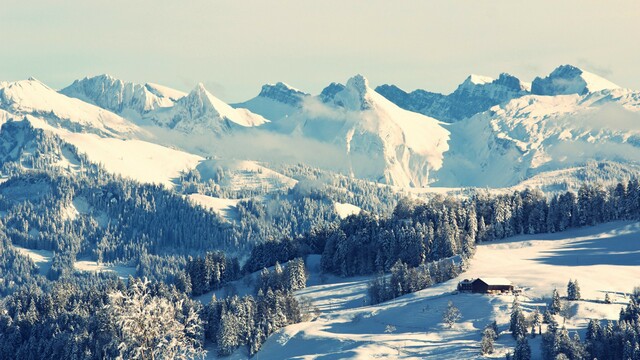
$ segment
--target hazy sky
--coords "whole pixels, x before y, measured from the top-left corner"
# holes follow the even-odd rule
[[[604,76],[621,86],[640,89],[640,1],[514,1],[434,1],[370,0],[272,1],[262,0],[242,1],[86,0],[44,1],[2,0],[0,11],[0,80],[17,80],[33,76],[56,88],[60,88],[83,76],[105,73],[130,81],[159,83],[187,91],[202,81],[211,92],[227,101],[243,101],[256,95],[263,83],[282,81],[315,94],[331,81],[344,82],[350,76],[361,72],[374,85],[393,83],[407,90],[418,88],[448,93],[470,73],[493,76],[506,71],[529,82],[536,75],[545,75],[558,65],[570,63]]]

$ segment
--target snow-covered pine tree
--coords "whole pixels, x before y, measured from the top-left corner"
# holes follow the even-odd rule
[[[509,329],[512,333],[512,336],[516,339],[526,336],[527,332],[526,324],[524,315],[517,298],[515,298],[512,305],[512,310],[510,318],[510,325]]]
[[[287,265],[285,275],[287,279],[287,291],[293,291],[305,288],[306,287],[307,275],[303,259],[301,258],[295,258],[297,259],[290,260]]]
[[[527,339],[525,336],[522,336],[517,339],[516,347],[515,347],[512,359],[515,360],[531,360],[531,349]]]
[[[571,300],[580,300],[581,298],[581,292],[579,284],[577,279],[575,280],[574,281],[574,298]]]
[[[483,334],[480,345],[482,355],[485,355],[493,353],[494,349],[494,342],[497,336],[493,329],[490,327],[488,327],[484,329]]]
[[[551,301],[549,305],[549,312],[554,315],[559,313],[561,309],[561,304],[560,297],[558,291],[554,288],[552,292]]]

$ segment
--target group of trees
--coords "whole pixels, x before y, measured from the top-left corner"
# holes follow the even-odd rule
[[[460,274],[463,270],[462,257],[444,259],[420,265],[416,267],[410,267],[399,259],[391,269],[389,274],[380,273],[369,283],[368,290],[368,294],[371,304],[375,304],[390,300],[403,295],[424,289],[434,284],[443,282],[451,279]]]
[[[279,290],[285,292],[291,292],[306,287],[307,277],[307,273],[304,262],[302,258],[297,258],[289,261],[284,269],[279,263],[276,263],[272,271],[266,268],[261,271],[257,280],[256,289],[256,293],[261,292],[265,293],[270,289],[274,291]]]
[[[510,330],[517,343],[513,352],[507,355],[507,359],[531,359],[531,350],[526,337],[535,337],[537,327],[538,333],[542,333],[542,322],[547,323],[546,330],[542,335],[541,352],[543,359],[548,360],[564,359],[568,360],[591,359],[632,360],[640,359],[640,307],[638,303],[640,299],[640,289],[632,295],[628,305],[621,310],[618,322],[608,320],[590,319],[585,338],[583,341],[576,331],[572,336],[565,326],[560,326],[553,314],[559,313],[560,298],[555,288],[553,294],[542,321],[538,309],[526,317],[516,299],[512,307],[510,326]],[[485,329],[480,345],[482,354],[487,354],[493,352],[493,333]],[[579,288],[576,281],[572,280],[569,284],[568,293],[572,295],[570,300],[579,300]],[[528,326],[531,326],[531,332],[527,333]]]
[[[95,276],[83,278],[67,278],[54,282],[46,292],[35,287],[18,291],[4,299],[0,306],[0,359],[40,359],[44,358],[71,359],[135,358],[148,359],[192,358],[203,354],[204,331],[201,315],[202,305],[187,298],[184,294],[161,283],[152,283],[131,278],[126,286],[122,281]]]
[[[236,280],[240,277],[240,267],[237,258],[228,258],[222,251],[214,251],[212,252],[207,252],[204,257],[188,258],[184,272],[180,272],[176,277],[175,283],[180,290],[188,294],[199,295],[219,288],[231,281]]]
[[[576,280],[569,280],[567,287],[567,299],[575,301],[576,300],[580,300],[581,298],[581,294],[580,289],[577,278]]]
[[[241,298],[236,295],[219,301],[214,297],[205,309],[208,319],[205,333],[208,340],[217,345],[218,355],[229,355],[241,346],[245,346],[251,355],[255,354],[260,348],[262,344],[271,334],[284,326],[302,321],[302,311],[299,303],[290,292],[269,289],[264,293],[260,290],[256,296],[247,295]]]

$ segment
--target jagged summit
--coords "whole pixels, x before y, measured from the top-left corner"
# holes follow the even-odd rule
[[[207,133],[212,132],[219,135],[231,131],[235,126],[246,127],[259,126],[269,121],[264,118],[245,109],[236,109],[214,96],[206,89],[203,83],[198,83],[188,95],[179,99],[168,113],[151,114],[154,122],[167,127],[174,128],[189,133]]]
[[[86,132],[101,134],[107,134],[111,136],[118,136],[138,131],[135,125],[121,117],[92,104],[69,97],[56,91],[40,81],[33,78],[7,83],[0,88],[0,108],[18,116],[32,116],[56,127],[66,128],[81,129]]]
[[[480,75],[474,74],[470,74],[465,81],[472,84],[479,85],[490,83],[494,81],[494,78],[487,76]]]
[[[353,89],[358,92],[358,93],[363,94],[370,90],[369,85],[368,79],[364,77],[364,76],[360,74],[356,74],[356,75],[350,78],[347,82],[346,86]]]
[[[536,77],[533,82],[531,92],[537,95],[560,95],[577,94],[582,95],[607,89],[617,89],[619,86],[599,76],[571,65],[562,65],[555,69],[545,78]]]
[[[345,87],[334,94],[332,103],[336,106],[344,108],[348,110],[366,110],[371,108],[371,101],[369,95],[374,90],[369,87],[368,81],[364,76],[357,74],[348,80]]]
[[[62,94],[82,100],[119,114],[126,112],[131,112],[140,114],[144,114],[159,108],[171,107],[178,98],[186,95],[179,91],[162,86],[153,84],[139,84],[118,79],[108,74],[102,74],[92,77],[86,77],[80,80],[76,80],[71,85],[59,91]]]
[[[278,82],[274,84],[267,84],[263,85],[259,94],[255,97],[242,103],[232,104],[233,108],[244,108],[271,121],[276,121],[285,118],[302,107],[303,103],[310,95],[283,82]]]
[[[476,114],[487,110],[495,105],[500,104],[529,93],[529,85],[522,83],[518,78],[503,72],[497,79],[476,75],[470,75],[458,86],[454,92],[448,95],[419,90],[408,93],[394,85],[383,85],[376,88],[377,92],[404,109],[417,112],[448,122],[455,122],[472,116]]]
[[[322,90],[319,96],[319,97],[321,101],[326,103],[331,101],[335,96],[338,92],[342,91],[345,87],[346,86],[340,83],[332,82]]]
[[[214,104],[215,99],[206,89],[203,83],[198,83],[188,95],[177,102],[188,111],[192,117],[197,117],[204,116],[208,112],[212,112],[216,116],[220,115]]]
[[[346,156],[345,163],[350,173],[357,177],[371,179],[401,186],[426,186],[429,182],[429,172],[437,169],[442,165],[443,154],[448,148],[447,144],[449,133],[436,119],[402,109],[372,89],[364,75],[355,75],[344,84],[333,83],[326,87],[311,105],[292,115],[291,120],[297,127],[293,133],[336,146]]]
[[[278,102],[289,105],[294,106],[299,106],[305,97],[309,96],[309,94],[292,87],[285,83],[281,82],[277,82],[276,84],[267,84],[263,85],[260,92],[258,96],[261,97],[271,99]]]
[[[465,79],[451,95],[456,95],[462,92],[470,92],[478,96],[493,98],[499,100],[503,100],[507,92],[521,93],[526,91],[526,88],[518,78],[507,73],[501,73],[497,79],[489,77],[476,75],[471,75]]]

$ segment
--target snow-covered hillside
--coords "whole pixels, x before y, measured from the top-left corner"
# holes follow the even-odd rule
[[[565,295],[567,282],[571,279],[579,279],[583,300],[569,302],[569,316],[565,324],[570,332],[578,331],[583,335],[589,318],[617,319],[621,307],[629,301],[627,295],[637,281],[637,268],[640,264],[640,243],[635,240],[640,232],[640,224],[620,222],[573,230],[564,233],[524,236],[480,245],[468,271],[448,282],[374,306],[367,305],[367,278],[327,278],[324,285],[317,273],[317,257],[308,258],[308,265],[312,273],[309,287],[298,292],[298,296],[307,298],[320,309],[321,315],[315,320],[289,326],[270,337],[259,354],[260,359],[320,359],[329,358],[352,359],[387,358],[416,359],[481,359],[479,344],[483,328],[496,319],[500,332],[506,332],[498,337],[495,357],[501,357],[516,344],[508,331],[510,307],[513,300],[513,295],[457,294],[455,290],[460,279],[476,277],[506,277],[524,291],[519,299],[526,313],[545,306],[554,287]],[[450,300],[459,309],[463,317],[450,329],[443,325],[442,314]],[[534,359],[540,359],[539,347],[540,337],[530,340]],[[613,301],[612,305],[601,303],[608,292]],[[239,359],[246,355],[239,352],[230,359]]]
[[[143,182],[164,184],[172,187],[173,180],[179,176],[180,172],[195,167],[203,158],[199,156],[143,140],[149,137],[146,131],[127,119],[99,107],[59,93],[36,80],[31,79],[7,84],[0,89],[0,108],[2,108],[2,122],[27,120],[29,126],[47,131],[56,135],[77,148],[79,152],[87,155],[90,161],[101,164],[108,171]],[[12,133],[5,134],[6,140],[5,151],[11,151],[21,144],[25,144],[34,139],[25,138],[28,131],[14,127]],[[69,153],[58,154],[57,165],[64,169],[79,168],[79,163]]]

